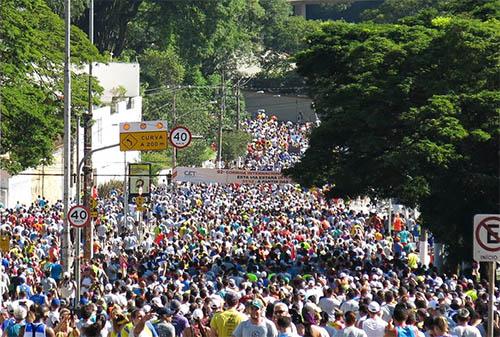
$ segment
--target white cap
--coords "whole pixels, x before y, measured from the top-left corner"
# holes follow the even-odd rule
[[[380,306],[378,302],[374,301],[373,301],[369,304],[368,309],[368,311],[372,313],[378,313],[380,310]]]
[[[196,309],[193,311],[192,318],[196,320],[200,320],[203,319],[204,315],[203,316],[203,311],[200,309]]]

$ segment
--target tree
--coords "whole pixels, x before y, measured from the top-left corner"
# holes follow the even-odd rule
[[[62,133],[64,44],[64,22],[41,0],[3,0],[0,9],[0,15],[2,22],[0,26],[0,93],[1,131],[0,154],[9,154],[10,159],[1,161],[0,166],[14,173],[29,167],[34,167],[41,163],[48,163],[51,159],[55,143]],[[96,49],[91,46],[82,31],[72,28],[72,60],[75,65],[82,64],[90,59],[97,60],[99,56]],[[79,105],[86,96],[86,87],[82,82],[87,80],[81,76],[74,75],[73,97],[75,113],[83,107]]]
[[[248,144],[252,137],[247,132],[234,130],[230,131],[223,132],[222,143],[222,160],[225,162],[229,162],[235,160],[239,157],[244,155],[246,151]]]
[[[166,120],[170,129],[177,125],[182,125],[188,127],[193,135],[199,135],[203,138],[194,140],[189,147],[177,151],[177,157],[178,165],[190,166],[195,165],[199,166],[204,161],[209,159],[210,154],[207,150],[212,141],[215,139],[217,119],[216,121],[215,107],[209,104],[211,96],[213,100],[213,90],[209,88],[205,89],[176,87],[170,88],[164,87],[152,92],[145,101],[144,112],[144,120]],[[172,147],[162,153],[169,160],[162,163],[163,167],[167,166],[171,166],[170,158],[172,158]],[[175,101],[175,122],[174,119],[174,99]]]
[[[431,229],[439,240],[449,244],[455,258],[471,257],[471,223],[474,212],[496,212],[499,206],[498,193],[498,162],[496,153],[499,139],[498,90],[499,67],[498,63],[499,25],[495,20],[483,22],[452,17],[436,17],[429,26],[383,25],[370,23],[350,24],[340,22],[325,24],[321,32],[312,38],[309,48],[297,56],[299,73],[305,76],[318,111],[322,117],[322,125],[311,133],[310,146],[301,162],[287,172],[306,186],[334,183],[331,194],[343,196],[367,195],[384,198],[399,197],[408,205],[419,205],[425,226]]]
[[[406,18],[413,20],[417,19],[421,20],[427,17],[434,17],[438,15],[460,15],[469,18],[474,18],[484,20],[494,18],[498,18],[500,14],[500,0],[405,0],[385,0],[377,8],[366,10],[362,13],[363,20],[371,20],[378,23],[394,23],[402,21]]]
[[[128,40],[129,26],[136,16],[144,0],[111,0],[107,1],[94,1],[94,31],[95,33],[94,42],[98,49],[102,53],[112,53],[113,56],[119,56],[126,47]],[[88,33],[89,11],[84,11],[77,18],[76,23],[83,31]],[[85,3],[89,2],[86,0]]]

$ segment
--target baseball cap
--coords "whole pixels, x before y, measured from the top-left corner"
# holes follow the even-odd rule
[[[457,311],[457,318],[464,319],[468,319],[470,315],[469,311],[467,309],[463,308],[462,308]]]
[[[250,306],[260,309],[264,306],[261,300],[257,299],[255,299],[250,302]]]
[[[170,304],[170,309],[174,311],[176,311],[180,310],[181,306],[181,303],[177,300],[172,300]]]
[[[61,300],[57,298],[53,298],[55,299],[52,299],[51,304],[53,306],[60,306],[61,304]]]
[[[172,316],[174,313],[174,311],[167,307],[161,307],[156,310],[156,313],[161,316]]]
[[[369,304],[368,309],[368,311],[372,313],[378,313],[380,311],[380,307],[379,303],[375,302],[377,301],[373,301]]]
[[[200,320],[203,319],[204,315],[203,316],[203,311],[200,309],[196,309],[193,311],[192,318],[196,320]]]

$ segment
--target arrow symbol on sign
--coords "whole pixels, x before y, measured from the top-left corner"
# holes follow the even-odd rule
[[[500,243],[500,239],[498,233],[493,230],[492,228],[496,228],[500,227],[500,225],[498,224],[493,224],[489,223],[491,224],[485,224],[484,228],[486,229],[488,235],[487,236],[487,243]]]

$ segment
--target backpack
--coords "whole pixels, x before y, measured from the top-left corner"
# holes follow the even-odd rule
[[[10,324],[5,330],[7,337],[19,337],[19,334],[21,329],[24,325],[25,324],[17,323],[12,323],[14,324]]]

